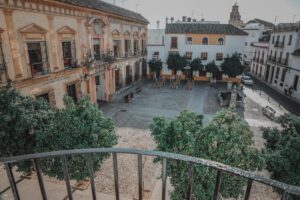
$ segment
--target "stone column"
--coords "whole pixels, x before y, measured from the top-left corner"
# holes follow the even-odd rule
[[[10,48],[11,50],[12,60],[13,68],[14,66],[15,79],[19,79],[23,77],[22,69],[19,60],[19,56],[20,58],[18,51],[19,48],[16,39],[16,33],[14,29],[13,16],[13,11],[9,9],[4,9],[4,13],[7,26],[7,30],[8,34]]]

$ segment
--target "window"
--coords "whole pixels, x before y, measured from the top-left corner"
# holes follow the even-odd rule
[[[178,55],[180,53],[177,51],[169,51],[169,54],[172,55]]]
[[[127,57],[131,52],[131,41],[129,40],[125,40],[125,53]]]
[[[280,40],[280,36],[278,34],[276,41],[277,44]]]
[[[245,42],[245,46],[248,46],[248,44],[249,43]]]
[[[186,52],[186,58],[187,60],[191,60],[192,58],[192,52]]]
[[[48,67],[47,55],[46,42],[42,41],[44,42],[28,42],[27,45],[29,61],[30,63],[31,73],[33,77],[36,76],[47,73]]]
[[[279,66],[276,70],[276,74],[275,78],[278,79],[280,71],[280,70]]]
[[[285,63],[283,64],[288,65],[289,57],[289,53],[286,53]]]
[[[64,67],[67,68],[75,67],[76,65],[75,60],[74,58],[76,57],[75,48],[75,41],[62,41],[63,61],[64,59]]]
[[[177,37],[171,37],[171,49],[177,49],[178,48],[177,45]]]
[[[37,94],[36,99],[42,99],[46,101],[47,102],[49,102],[49,93],[43,93],[45,94],[38,95]]]
[[[186,44],[190,45],[194,42],[193,41],[192,37],[187,37],[186,42]]]
[[[115,57],[119,57],[120,55],[121,44],[121,40],[113,40],[113,56]]]
[[[274,44],[275,40],[275,36],[273,36],[272,39],[272,44]]]
[[[224,39],[223,38],[219,38],[218,41],[218,45],[224,45]],[[247,46],[247,45],[246,44],[246,46]]]
[[[205,36],[202,40],[202,45],[208,45],[208,38],[206,37]]]
[[[68,96],[69,96],[75,101],[77,101],[76,86],[75,84],[70,84],[72,85],[68,85],[67,88],[67,92]]]
[[[96,60],[100,60],[101,55],[100,48],[100,39],[96,38],[93,39],[93,44],[94,58]]]
[[[101,85],[100,82],[100,75],[96,76],[95,77],[95,83],[97,86]]]
[[[297,90],[298,87],[299,77],[300,76],[296,75],[294,76],[293,89],[296,90]]]
[[[152,59],[157,60],[159,59],[159,52],[154,52],[152,56]]]
[[[208,58],[208,53],[207,52],[203,52],[202,54],[201,52],[201,60],[207,60]]]
[[[286,69],[283,69],[281,76],[281,82],[284,82],[285,80],[286,73]]]
[[[223,53],[217,53],[216,56],[216,60],[218,61],[222,61],[223,59]]]
[[[137,55],[139,50],[138,47],[138,40],[134,40],[134,55]]]
[[[282,41],[283,45],[285,44],[285,36],[284,34]]]
[[[292,44],[292,40],[293,36],[291,34],[289,37],[289,41],[288,45],[291,45]]]

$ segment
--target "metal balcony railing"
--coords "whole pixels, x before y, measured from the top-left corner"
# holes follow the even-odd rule
[[[20,197],[12,169],[13,164],[23,161],[32,161],[36,171],[41,194],[44,200],[46,200],[47,196],[43,180],[42,171],[39,165],[40,160],[57,157],[61,159],[68,196],[69,200],[73,200],[68,170],[67,156],[76,155],[85,155],[87,160],[87,166],[89,173],[91,184],[91,191],[93,200],[96,200],[96,194],[94,178],[94,171],[91,156],[94,154],[108,153],[112,154],[114,175],[115,193],[116,200],[120,199],[119,189],[118,168],[118,154],[130,154],[137,155],[138,177],[138,192],[139,200],[143,200],[142,176],[143,178],[142,165],[143,156],[148,156],[157,157],[162,159],[162,200],[166,200],[167,164],[169,160],[183,161],[189,164],[188,177],[188,184],[186,188],[187,194],[187,199],[190,200],[192,195],[192,189],[193,167],[196,165],[200,165],[215,169],[217,172],[217,177],[215,186],[213,199],[218,200],[221,183],[221,178],[223,173],[229,173],[237,176],[246,178],[248,181],[244,196],[244,200],[248,200],[250,196],[253,181],[259,182],[281,190],[283,191],[282,200],[287,200],[289,195],[289,194],[298,195],[300,196],[300,187],[290,185],[261,176],[254,173],[220,163],[203,159],[178,154],[154,151],[135,149],[107,148],[101,148],[97,149],[87,149],[69,150],[53,152],[33,154],[6,158],[0,158],[0,162],[4,163],[9,182],[15,200],[19,200]]]
[[[284,46],[284,42],[277,41],[274,43],[274,47],[278,47],[283,48]]]

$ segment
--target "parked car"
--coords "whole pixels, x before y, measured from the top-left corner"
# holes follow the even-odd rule
[[[266,116],[272,120],[276,119],[275,118],[276,111],[272,108],[268,106],[267,106],[263,108],[262,109],[262,113]]]
[[[244,85],[253,85],[253,81],[251,77],[247,76],[242,76],[241,81]]]

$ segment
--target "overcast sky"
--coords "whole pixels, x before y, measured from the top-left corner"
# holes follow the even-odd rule
[[[228,23],[229,17],[232,7],[236,0],[104,0],[111,3],[115,1],[117,5],[140,13],[150,21],[149,28],[156,28],[156,21],[160,19],[160,28],[163,28],[166,16],[173,17],[177,20],[182,18],[182,16],[187,16],[199,19],[203,17],[207,20],[219,21],[222,23]],[[258,18],[269,21],[273,23],[275,22],[275,16],[277,16],[277,22],[292,22],[295,14],[295,21],[300,21],[300,0],[237,0],[239,6],[240,6],[239,10],[243,21],[247,21],[254,18]]]

